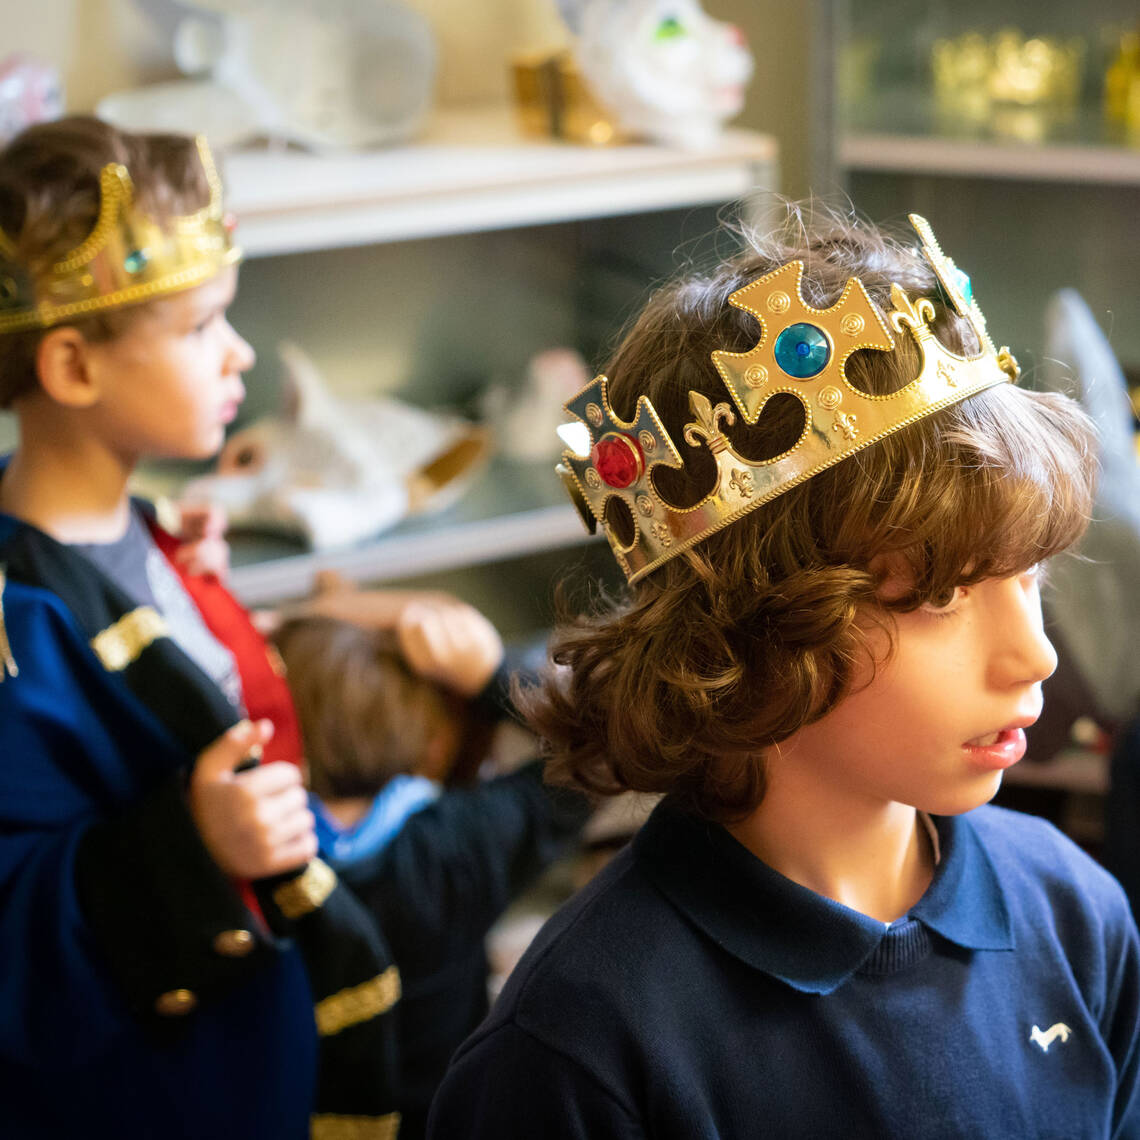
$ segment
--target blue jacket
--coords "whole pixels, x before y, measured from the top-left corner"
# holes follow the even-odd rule
[[[266,927],[207,854],[186,807],[183,783],[194,756],[236,719],[221,693],[148,616],[80,555],[9,516],[0,515],[0,968],[0,1133],[8,1140],[57,1138],[192,1140],[238,1135],[245,1140],[299,1140],[309,1134],[310,1114],[352,1102],[376,1118],[391,1112],[395,1021],[380,1010],[378,981],[394,967],[374,921],[330,872],[279,881],[260,899]],[[352,988],[336,979],[371,980],[343,1031],[342,1001],[324,1021],[337,1024],[319,1042],[313,1002]],[[331,1046],[346,1063],[319,1067]]]
[[[1137,1093],[1140,1028],[1140,945],[1124,894],[1112,878],[1051,826],[1035,818],[991,807],[936,821],[942,854],[933,882],[907,918],[888,927],[802,888],[771,870],[720,827],[682,815],[663,803],[628,849],[548,923],[515,970],[490,1016],[458,1053],[433,1105],[428,1135],[436,1140],[634,1140],[724,1140],[921,1137],[1020,1140],[1140,1137],[1140,1103]]]

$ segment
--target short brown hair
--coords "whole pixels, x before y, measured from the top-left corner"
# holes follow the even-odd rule
[[[553,669],[539,687],[515,694],[529,721],[551,750],[548,778],[601,795],[628,789],[667,794],[708,819],[739,818],[757,806],[764,794],[763,751],[832,710],[847,692],[865,642],[855,618],[869,607],[902,611],[948,595],[956,585],[1023,571],[1075,542],[1087,523],[1096,471],[1091,423],[1070,399],[1001,384],[920,420],[795,487],[660,567],[616,600],[602,598],[589,615],[565,618],[552,639]],[[691,389],[718,403],[727,393],[709,357],[715,348],[746,352],[759,338],[756,320],[728,303],[730,293],[790,260],[804,260],[804,300],[821,309],[837,301],[849,276],[858,276],[882,311],[889,311],[891,283],[936,302],[935,334],[953,351],[977,351],[971,326],[939,300],[934,275],[915,247],[837,212],[819,210],[809,224],[800,208],[791,205],[785,227],[767,236],[744,231],[744,252],[709,274],[681,279],[658,292],[630,328],[606,369],[612,405],[619,416],[632,420],[638,395],[647,394],[673,439],[682,439]],[[802,430],[803,405],[787,394],[772,398],[756,426],[737,424],[726,431],[735,450],[755,460],[774,457],[793,444]],[[912,338],[901,335],[893,352],[862,350],[848,360],[847,375],[855,386],[878,395],[897,390],[917,375],[921,357]],[[657,487],[668,501],[690,506],[711,490],[716,469],[707,450],[688,450],[683,472],[658,468]],[[905,558],[912,572],[913,588],[888,606],[877,597],[883,578],[871,561],[892,553]]]
[[[301,725],[313,792],[326,799],[375,795],[395,775],[420,771],[432,740],[449,727],[462,731],[464,716],[462,700],[415,674],[403,660],[394,635],[326,617],[305,617],[287,621],[273,636],[285,664],[288,680]]]
[[[100,211],[100,172],[110,162],[119,162],[129,169],[138,205],[158,221],[195,211],[208,202],[209,190],[193,138],[168,134],[129,134],[90,116],[73,116],[27,128],[0,151],[0,227],[14,245],[19,263],[16,272],[37,272],[66,255],[90,234]],[[0,335],[0,409],[37,387],[36,352],[46,330],[36,329]],[[122,332],[132,313],[130,309],[109,311],[66,322],[92,341],[108,340]]]

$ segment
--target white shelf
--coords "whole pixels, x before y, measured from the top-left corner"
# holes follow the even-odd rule
[[[696,152],[648,144],[595,148],[522,138],[508,106],[488,109],[440,113],[423,139],[411,145],[366,153],[322,157],[293,151],[251,151],[230,153],[224,161],[229,203],[239,218],[238,239],[249,256],[262,256],[558,222],[731,201],[773,186],[777,147],[772,137],[747,131],[729,130],[715,146]]]
[[[476,565],[594,541],[571,506],[543,508],[502,517],[451,525],[414,534],[394,535],[344,550],[292,555],[235,567],[228,585],[245,606],[258,606],[310,595],[317,571],[333,569],[355,582],[375,582]]]
[[[229,582],[233,591],[246,606],[265,605],[310,594],[316,572],[331,569],[357,582],[381,582],[470,566],[597,541],[588,533],[568,500],[554,471],[554,462],[515,463],[496,459],[459,500],[444,512],[412,517],[390,531],[352,547],[318,552],[303,551],[286,539],[250,534],[231,535],[234,568]]]
[[[845,136],[840,143],[840,161],[848,170],[879,171],[1000,179],[1016,179],[1066,183],[1140,186],[1140,151],[1123,147],[1073,144],[1036,144],[944,138],[932,135],[901,135],[882,133],[861,133]]]

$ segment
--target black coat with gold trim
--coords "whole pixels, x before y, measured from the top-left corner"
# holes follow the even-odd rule
[[[193,825],[184,798],[185,777],[194,757],[237,719],[223,695],[167,635],[160,614],[134,602],[83,556],[10,516],[0,515],[0,946],[0,1093],[6,1137],[240,1137],[244,1140],[395,1136],[393,1005],[400,981],[377,924],[319,860],[296,876],[258,885],[259,915],[210,859]],[[231,597],[215,582],[213,595],[192,594],[209,627],[232,648],[234,623],[247,650],[252,629]]]

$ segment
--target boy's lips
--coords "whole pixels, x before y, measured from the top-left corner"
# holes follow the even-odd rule
[[[973,764],[987,770],[1001,770],[1014,766],[1024,755],[1027,746],[1024,730],[1038,719],[1034,716],[1017,720],[1002,728],[983,735],[966,742],[963,746]]]

